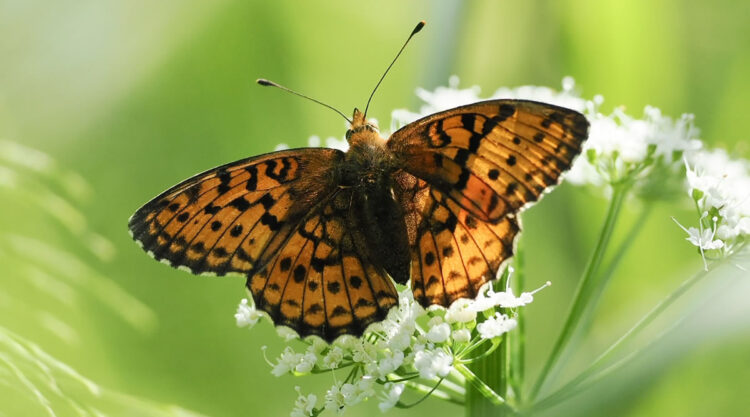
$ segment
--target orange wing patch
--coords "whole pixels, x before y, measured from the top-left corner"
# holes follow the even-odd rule
[[[351,189],[340,191],[310,212],[291,236],[274,254],[271,260],[263,270],[251,276],[248,283],[257,307],[269,313],[275,323],[288,326],[303,336],[315,334],[330,342],[341,334],[361,335],[369,324],[384,319],[389,309],[398,303],[397,291],[383,269],[375,266],[367,257],[365,248],[361,246],[365,239],[354,225],[350,208]]]
[[[210,170],[191,178],[161,194],[138,210],[129,221],[129,228],[135,240],[156,259],[177,267],[185,267],[196,273],[223,275],[230,272],[246,274],[256,269],[269,259],[274,250],[292,233],[297,223],[315,204],[336,190],[330,174],[344,153],[331,149],[305,149],[279,152],[243,160]]]

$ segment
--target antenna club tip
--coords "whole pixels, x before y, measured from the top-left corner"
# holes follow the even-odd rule
[[[262,78],[260,78],[256,80],[256,83],[262,86],[272,86],[275,84],[270,81]]]
[[[425,26],[426,22],[425,20],[421,20],[416,26],[413,31],[412,34],[413,35],[417,33]]]

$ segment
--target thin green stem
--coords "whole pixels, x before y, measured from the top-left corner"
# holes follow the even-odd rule
[[[496,340],[498,339],[492,340],[492,345],[486,350],[479,355],[475,357],[467,358],[465,354],[459,357],[464,364],[468,364],[473,363],[491,355],[499,348],[502,348],[502,346],[507,344],[507,340],[508,332],[500,338],[502,339]],[[483,343],[478,343],[477,346],[481,345]]]
[[[423,394],[428,394],[424,397],[430,396],[450,402],[459,405],[463,406],[464,402],[462,398],[456,398],[443,391],[437,389],[438,385],[432,386],[428,386],[417,382],[411,381],[405,382],[406,387]]]
[[[567,399],[587,390],[595,385],[604,378],[617,371],[647,350],[654,347],[657,343],[681,324],[689,316],[684,316],[677,319],[666,328],[660,332],[643,346],[633,350],[622,357],[607,365],[602,365],[593,370],[583,379],[576,378],[579,382],[573,384],[573,381],[554,393],[539,402],[532,407],[533,412],[538,412],[551,407]]]
[[[642,230],[651,212],[653,206],[649,204],[641,210],[641,211],[626,237],[622,241],[614,252],[614,258],[610,260],[603,272],[598,278],[589,301],[586,307],[579,327],[585,333],[591,325],[592,314],[595,310],[604,291],[617,268],[627,253]]]
[[[444,378],[441,378],[430,390],[425,393],[425,395],[415,402],[411,404],[405,404],[399,401],[396,405],[399,408],[410,408],[415,406],[419,404],[425,400],[431,395],[435,392],[442,382]]]
[[[631,328],[619,338],[592,362],[591,365],[554,394],[550,395],[557,395],[562,391],[573,389],[596,373],[604,366],[606,361],[624,344],[630,341],[642,331],[667,308],[682,295],[707,275],[707,271],[702,270],[689,279],[685,281],[676,289],[661,301],[645,315]]]
[[[455,369],[465,377],[466,381],[470,383],[473,387],[493,404],[496,406],[502,406],[514,412],[514,410],[506,401],[503,397],[502,397],[468,368],[462,364],[456,364]]]
[[[518,309],[516,320],[518,325],[515,331],[507,334],[511,336],[509,340],[511,342],[510,363],[510,384],[516,398],[523,399],[522,387],[523,389],[525,378],[525,342],[526,334],[525,309]],[[515,258],[515,273],[513,281],[516,287],[515,289],[518,294],[522,293],[525,288],[525,275],[524,252],[519,245]]]
[[[544,385],[550,373],[570,341],[581,318],[593,290],[592,286],[595,282],[594,277],[599,268],[611,238],[624,201],[630,187],[630,183],[619,183],[612,186],[613,194],[608,207],[603,227],[593,253],[587,264],[575,293],[574,300],[562,329],[545,364],[532,389],[530,396],[532,401],[536,398]]]
[[[396,383],[403,382],[415,379],[419,377],[419,373],[412,374],[414,375],[404,377],[400,377],[396,379],[388,379],[387,382],[392,383]]]
[[[466,348],[456,355],[456,356],[460,358],[464,358],[479,347],[491,341],[488,339],[483,339],[476,342],[475,342]]]
[[[656,305],[631,328],[594,360],[591,365],[564,386],[552,394],[546,397],[532,407],[536,411],[549,407],[584,390],[603,377],[618,369],[631,359],[661,338],[685,318],[680,318],[667,329],[662,332],[645,346],[626,355],[613,363],[606,365],[606,361],[620,348],[625,344],[632,341],[638,335],[662,313],[684,294],[724,262],[730,262],[731,256],[714,264],[709,271],[701,270],[682,283],[671,293]],[[744,245],[738,249],[738,253],[743,249]]]

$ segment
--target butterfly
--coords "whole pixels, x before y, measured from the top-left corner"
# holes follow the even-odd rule
[[[561,174],[570,167],[587,137],[589,124],[584,116],[574,110],[533,101],[502,99],[484,101],[438,112],[403,126],[386,140],[364,114],[355,108],[346,137],[350,149],[305,148],[279,151],[236,161],[193,176],[160,194],[135,212],[128,222],[132,236],[153,258],[196,274],[244,276],[257,308],[267,312],[276,325],[288,326],[301,336],[316,335],[329,342],[343,334],[360,336],[370,324],[383,320],[392,306],[399,304],[395,283],[410,284],[415,300],[424,306],[447,306],[459,298],[475,298],[483,285],[496,277],[503,263],[513,255],[515,240],[520,230],[518,213],[560,180]]]

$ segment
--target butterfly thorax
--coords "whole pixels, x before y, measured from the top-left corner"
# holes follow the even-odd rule
[[[386,147],[386,141],[379,133],[376,126],[365,119],[362,113],[355,109],[352,124],[346,134],[350,147],[341,164],[341,185],[345,187],[355,187],[367,190],[374,188],[390,188],[391,176],[396,167],[392,152]]]

